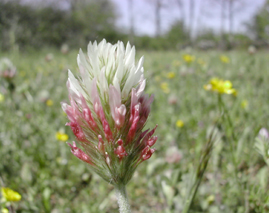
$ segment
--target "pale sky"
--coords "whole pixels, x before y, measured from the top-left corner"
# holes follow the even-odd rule
[[[152,0],[133,0],[133,6],[134,28],[135,33],[141,35],[149,35],[153,36],[156,30],[155,29],[154,20],[155,20],[153,3],[151,5]],[[221,23],[220,18],[220,10],[217,5],[207,4],[208,0],[194,0],[195,4],[194,27],[195,31],[205,29],[212,28],[216,31],[220,30]],[[262,5],[264,4],[265,0],[243,0],[245,5],[237,7],[235,14],[234,21],[234,31],[236,32],[245,30],[244,23],[248,22]],[[162,0],[167,5],[161,11],[161,31],[166,32],[174,21],[180,18],[180,11],[178,7],[174,4],[174,0]],[[128,5],[129,0],[112,0],[117,6],[117,11],[119,14],[119,18],[117,23],[118,27],[123,29],[128,32],[130,24]],[[184,16],[188,26],[189,20],[189,0],[182,0],[185,5],[184,10]],[[225,27],[228,32],[228,20],[226,19]]]

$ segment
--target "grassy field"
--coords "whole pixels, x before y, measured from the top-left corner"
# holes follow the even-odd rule
[[[202,52],[137,52],[137,57],[145,56],[145,75],[147,79],[146,93],[155,95],[150,118],[147,124],[151,128],[158,124],[157,132],[158,140],[155,146],[157,150],[149,160],[140,165],[133,178],[127,186],[127,190],[133,212],[181,212],[193,177],[199,164],[200,157],[212,129],[214,126],[214,147],[205,173],[191,207],[191,212],[208,212],[212,213],[225,212],[236,212],[240,213],[255,212],[260,213],[269,211],[268,176],[268,167],[263,158],[254,148],[255,138],[262,127],[269,127],[269,59],[269,53],[261,52],[251,55],[244,51],[220,52],[216,51]],[[65,138],[56,137],[58,131],[69,135],[68,143],[75,139],[72,132],[65,124],[68,121],[60,106],[60,101],[69,101],[66,86],[68,68],[77,73],[76,57],[78,50],[72,51],[65,55],[55,50],[43,50],[26,54],[10,53],[0,53],[0,57],[8,57],[17,68],[17,74],[14,80],[15,89],[11,92],[5,79],[1,79],[0,92],[2,96],[0,104],[0,184],[19,192],[22,197],[21,201],[12,203],[13,208],[19,213],[38,212],[66,213],[77,212],[87,213],[110,212],[119,212],[113,188],[95,174],[90,171],[86,165],[73,156],[65,142]],[[203,88],[214,76],[231,81],[237,92],[237,96],[224,94],[221,97],[227,113],[223,113],[220,109],[219,95]],[[45,60],[47,53],[54,54],[50,61]]]

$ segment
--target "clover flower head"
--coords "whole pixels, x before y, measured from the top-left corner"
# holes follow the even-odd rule
[[[54,55],[52,53],[48,53],[45,57],[45,61],[48,62],[52,61],[54,59]]]
[[[217,78],[212,78],[208,84],[206,85],[204,85],[204,89],[208,91],[211,91],[216,92],[220,94],[232,94],[236,96],[237,95],[237,91],[233,88],[232,83],[228,80],[224,80]]]
[[[255,46],[251,45],[248,47],[248,53],[251,55],[255,54],[257,50]]]
[[[0,59],[0,77],[1,77],[7,80],[10,80],[14,78],[17,72],[16,73],[16,68],[11,61],[7,58],[4,58]]]
[[[67,44],[63,44],[61,47],[61,50],[62,54],[67,54],[69,51],[69,46]]]
[[[267,165],[269,166],[269,133],[267,129],[263,127],[263,128],[260,129],[258,134],[256,138],[255,137],[255,142],[254,146],[257,152],[261,154],[263,157]]]
[[[269,133],[267,129],[263,127],[263,128],[260,129],[258,135],[259,138],[265,140],[269,142]]]
[[[142,162],[150,158],[155,151],[152,147],[157,140],[157,136],[153,136],[155,129],[142,131],[150,113],[150,106],[153,101],[153,96],[149,96],[144,93],[146,82],[144,78],[144,69],[143,67],[144,57],[140,58],[139,62],[135,65],[135,48],[128,43],[126,49],[121,41],[113,45],[104,40],[98,44],[89,42],[88,49],[86,56],[80,49],[77,59],[80,76],[76,77],[69,70],[68,77],[67,86],[69,93],[70,105],[62,102],[62,107],[70,122],[66,124],[71,127],[77,141],[83,148],[83,150],[78,147],[75,142],[69,144],[71,151],[76,157],[90,165],[90,167],[104,179],[113,184],[126,184],[131,178],[137,166]]]

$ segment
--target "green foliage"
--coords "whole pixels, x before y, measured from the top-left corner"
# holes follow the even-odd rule
[[[136,47],[140,49],[153,50],[165,50],[178,49],[188,43],[189,39],[188,33],[186,33],[183,27],[183,23],[179,21],[177,21],[172,25],[170,30],[169,31],[169,32],[162,36],[157,37],[143,36],[136,36],[135,39],[135,43]]]
[[[29,46],[37,48],[48,46],[60,47],[63,43],[67,43],[72,46],[85,46],[89,40],[100,40],[106,37],[110,40],[114,41],[116,37],[115,20],[116,19],[115,10],[112,3],[107,0],[96,1],[96,0],[88,2],[86,1],[82,4],[80,0],[74,9],[70,11],[57,9],[57,7],[48,7],[34,8],[26,5],[22,5],[12,2],[5,2],[0,1],[0,32],[1,48],[5,50],[8,49],[13,49],[14,47],[23,48]]]
[[[268,12],[269,5],[269,1],[267,0],[262,7],[253,18],[252,23],[246,25],[248,26],[250,35],[254,36],[255,40],[263,42],[268,41],[269,37],[269,10]]]
[[[165,37],[168,41],[170,45],[169,48],[175,48],[173,47],[181,45],[189,41],[190,37],[188,33],[187,34],[185,27],[184,29],[184,24],[180,21],[176,21],[171,27],[169,31],[165,36]]]

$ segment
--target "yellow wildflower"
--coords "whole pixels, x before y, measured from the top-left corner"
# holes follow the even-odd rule
[[[175,77],[175,72],[171,72],[167,73],[167,76],[165,76],[169,79],[171,79]]]
[[[4,95],[3,96],[0,92],[0,102],[3,102],[5,98]]]
[[[223,55],[221,56],[220,57],[221,62],[226,63],[230,63],[230,60],[227,56]]]
[[[206,200],[207,200],[208,204],[212,204],[215,200],[215,196],[213,195],[209,195]]]
[[[243,100],[241,103],[241,108],[245,109],[248,108],[248,104],[249,105],[247,100]]]
[[[56,139],[61,141],[65,141],[64,142],[68,140],[69,138],[70,137],[66,134],[61,132],[57,132],[56,135]]]
[[[21,195],[17,192],[12,190],[12,189],[4,187],[2,187],[1,190],[2,195],[5,200],[8,201],[15,201],[13,202],[20,201],[21,199]]]
[[[177,119],[176,125],[178,128],[182,128],[184,126],[184,122],[183,121],[179,119],[178,121]]]
[[[195,60],[195,56],[189,55],[190,54],[186,54],[182,56],[184,57],[183,58],[186,63],[191,63]]]
[[[6,208],[2,208],[1,211],[1,213],[9,213],[9,210]]]
[[[236,96],[237,95],[237,91],[232,87],[232,83],[228,80],[224,80],[217,78],[212,78],[209,83],[210,84],[204,85],[204,89],[209,91],[213,91],[218,93],[221,94],[232,94]]]
[[[164,93],[169,93],[170,91],[170,90],[167,83],[166,82],[162,82],[164,83],[161,83],[161,89],[162,89]]]
[[[50,99],[49,98],[46,102],[46,105],[50,107],[51,106],[53,105],[53,101]]]

